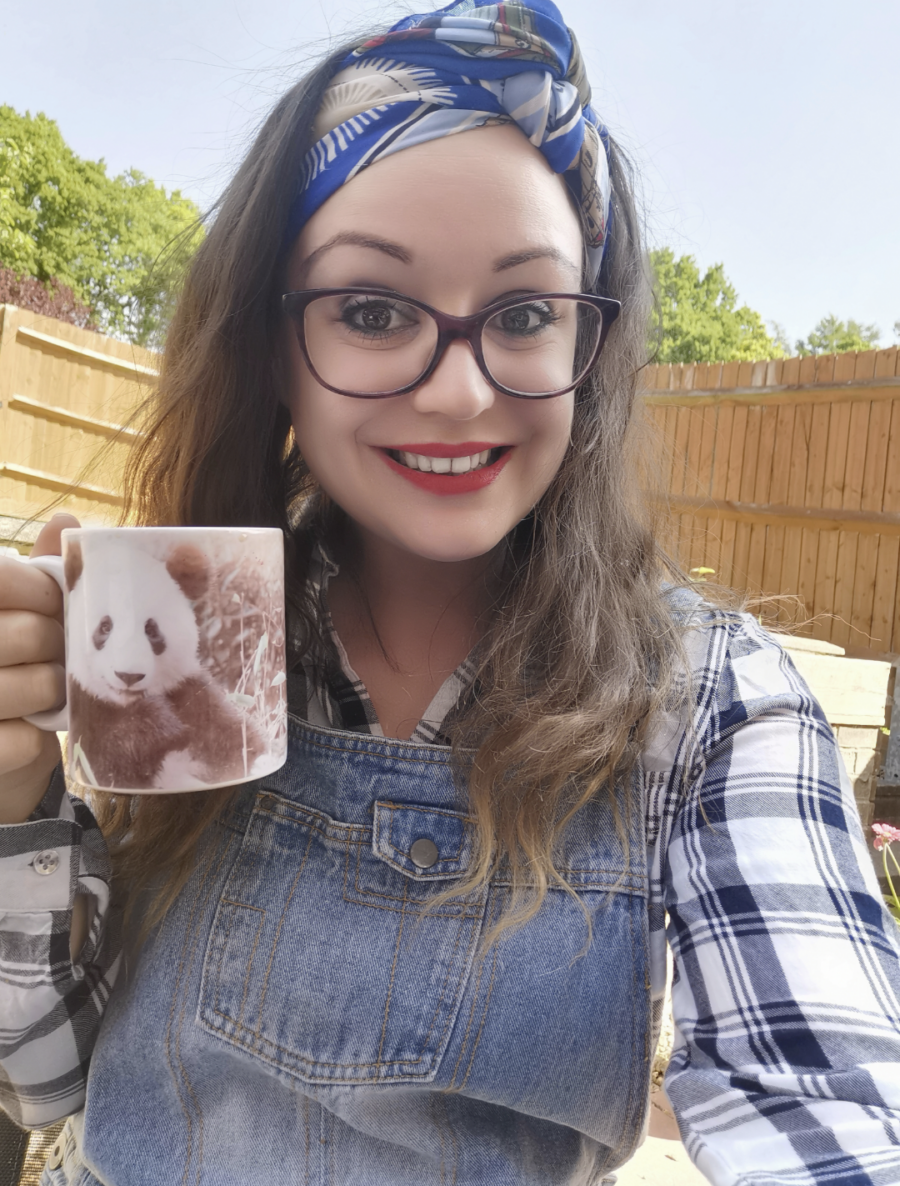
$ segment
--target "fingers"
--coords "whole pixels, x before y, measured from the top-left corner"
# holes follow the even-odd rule
[[[4,773],[23,770],[39,760],[43,752],[45,738],[49,737],[55,740],[55,734],[48,734],[22,719],[0,721],[0,770]]]
[[[29,610],[51,617],[61,617],[63,601],[61,590],[55,580],[36,569],[15,559],[0,558],[0,610],[8,609]],[[65,529],[79,526],[78,520],[72,515],[61,513],[54,516],[41,530],[32,551],[32,555],[59,555],[61,550],[61,532]]]
[[[0,660],[5,668],[20,664],[52,662],[63,664],[65,660],[65,647],[63,627],[58,620],[39,613],[11,609],[0,612]]]
[[[0,669],[0,722],[52,709],[62,704],[65,698],[65,672],[63,667],[56,663],[29,663]]]
[[[61,555],[61,533],[63,529],[80,527],[80,523],[73,515],[63,512],[59,512],[42,528],[33,547],[31,554],[35,556],[46,555]]]
[[[25,822],[45,793],[52,772],[60,757],[59,743],[55,733],[42,731],[22,720],[0,721],[0,813],[0,824],[13,824]]]

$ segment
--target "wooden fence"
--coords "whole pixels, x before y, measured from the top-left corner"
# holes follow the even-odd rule
[[[63,494],[59,507],[77,515],[86,522],[115,522],[121,503],[121,471],[134,429],[121,429],[156,376],[154,355],[113,339],[7,305],[0,305],[0,541],[27,551],[37,529],[30,519],[43,516],[48,503]],[[100,454],[100,463],[88,471],[88,466]]]
[[[755,363],[701,364],[647,368],[646,403],[659,432],[664,463],[658,467],[659,493],[670,509],[671,546],[686,569],[752,594],[795,595],[798,603],[780,610],[785,625],[810,619],[800,632],[861,655],[900,654],[900,366],[897,349]],[[114,521],[121,505],[121,471],[134,430],[119,431],[155,379],[157,358],[147,351],[9,306],[0,306],[0,539],[26,550],[47,504],[61,494],[61,506],[89,522]],[[103,445],[109,446],[97,467],[86,470]]]
[[[900,370],[895,349],[754,363],[702,364],[648,368],[646,401],[661,438],[660,496],[669,503],[671,548],[694,575],[756,594],[793,594],[799,602],[781,607],[780,619],[787,625],[810,619],[800,632],[863,655],[896,655],[900,650]]]

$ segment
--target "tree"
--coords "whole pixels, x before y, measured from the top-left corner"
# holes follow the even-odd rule
[[[54,280],[44,284],[34,278],[19,276],[10,269],[0,267],[0,304],[8,303],[38,314],[64,321],[82,328],[94,330],[98,327],[91,322],[91,310],[77,301],[71,289]]]
[[[186,261],[201,237],[196,206],[177,191],[170,193],[133,168],[118,177],[108,177],[104,162],[83,160],[68,147],[55,122],[44,115],[20,115],[10,106],[0,106],[0,264],[20,275],[71,289],[76,301],[90,307],[99,329],[144,345],[157,345],[164,330],[171,294]]]
[[[658,345],[656,360],[660,362],[707,362],[784,357],[784,347],[768,334],[761,316],[746,306],[737,307],[737,293],[725,276],[722,263],[712,266],[701,276],[694,258],[688,254],[676,260],[670,248],[650,252],[650,264],[654,274],[657,303],[654,321]]]
[[[851,319],[846,322],[837,319],[832,313],[821,319],[805,340],[801,339],[796,342],[797,353],[804,356],[869,350],[878,345],[880,330],[873,324],[865,325]]]

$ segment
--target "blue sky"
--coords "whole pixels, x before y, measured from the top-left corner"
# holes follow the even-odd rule
[[[854,6],[832,0],[683,0],[679,5],[652,0],[613,4],[596,0],[558,0],[583,47],[599,113],[638,161],[651,241],[695,256],[702,266],[722,262],[742,301],[784,326],[792,343],[827,312],[879,325],[883,345],[896,344],[892,326],[900,317],[900,165],[897,47],[900,42],[900,5],[894,0],[860,0]],[[43,0],[39,5],[0,5],[0,102],[56,118],[69,144],[82,156],[105,159],[112,173],[132,166],[207,206],[223,186],[268,107],[329,41],[418,9],[415,5],[365,0],[158,0],[140,5],[121,0]]]

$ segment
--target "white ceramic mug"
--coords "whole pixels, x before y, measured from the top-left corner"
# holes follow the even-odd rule
[[[283,537],[280,530],[271,528],[162,527],[158,528],[81,528],[62,531],[62,556],[29,557],[28,562],[54,578],[64,593],[67,701],[62,707],[26,718],[45,730],[68,730],[68,773],[73,780],[89,787],[125,793],[168,793],[226,786],[256,778],[280,768],[286,758],[286,717]]]

